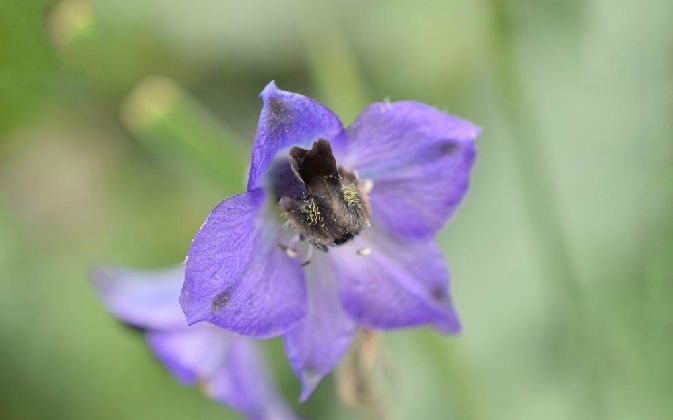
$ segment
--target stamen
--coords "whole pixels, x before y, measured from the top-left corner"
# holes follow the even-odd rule
[[[309,244],[308,249],[306,259],[301,265],[303,267],[307,265],[311,262],[313,254],[313,251],[314,247],[310,245]]]
[[[277,245],[279,249],[286,253],[287,256],[291,258],[296,258],[298,254],[297,255],[297,251],[293,248],[287,245],[279,243],[278,245]]]
[[[367,256],[371,254],[371,248],[369,247],[365,247],[367,248],[358,249],[356,252],[357,255],[362,256]]]
[[[287,244],[278,243],[278,247],[283,251],[291,258],[295,258],[299,255],[295,247],[295,246],[305,239],[300,235],[294,235]]]
[[[372,179],[362,180],[361,185],[362,190],[365,194],[369,194],[372,190],[374,185]]]
[[[296,183],[301,187],[299,191],[290,191],[286,189],[278,189],[279,205],[286,213],[290,225],[297,233],[302,234],[313,246],[326,253],[329,247],[337,246],[345,243],[357,236],[362,230],[370,226],[370,204],[366,191],[371,190],[373,183],[369,181],[363,186],[359,181],[355,173],[347,168],[338,166],[329,141],[325,139],[318,139],[309,150],[296,146],[289,150],[289,170],[284,174],[294,176]]]

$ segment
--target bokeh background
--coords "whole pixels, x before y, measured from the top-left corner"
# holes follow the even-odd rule
[[[88,269],[99,262],[154,269],[179,263],[209,210],[225,196],[243,189],[248,156],[261,103],[257,96],[267,82],[320,99],[349,123],[366,103],[377,100],[418,99],[472,120],[484,128],[469,197],[440,239],[453,272],[453,292],[466,330],[458,337],[445,337],[427,328],[385,334],[372,374],[384,409],[391,419],[672,419],[673,405],[673,3],[669,0],[510,0],[383,0],[318,2],[306,0],[114,0],[7,0],[0,2],[0,419],[235,419],[237,414],[173,380],[146,349],[142,336],[120,325],[104,309],[88,284]],[[334,377],[327,378],[307,404],[297,405],[298,386],[276,340],[266,346],[284,395],[305,419],[350,419],[359,415],[338,399]]]

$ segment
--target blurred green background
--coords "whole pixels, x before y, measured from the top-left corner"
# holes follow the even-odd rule
[[[184,0],[64,0],[60,1],[12,0],[0,2],[0,419],[236,419],[236,414],[174,381],[149,353],[141,336],[117,323],[103,308],[88,283],[87,270],[102,261],[137,267],[163,267],[183,261],[190,241],[211,208],[225,196],[243,189],[249,152],[261,104],[257,94],[273,78],[281,88],[317,97],[349,123],[366,103],[386,98],[422,100],[484,126],[469,198],[440,238],[453,273],[453,292],[466,329],[461,336],[446,338],[426,328],[385,334],[372,374],[380,400],[390,419],[673,419],[673,2],[622,0],[436,0],[432,1]],[[297,406],[298,386],[276,340],[268,349],[284,394],[303,417],[318,419],[344,419],[358,416],[337,398],[335,379],[328,377],[308,403]]]

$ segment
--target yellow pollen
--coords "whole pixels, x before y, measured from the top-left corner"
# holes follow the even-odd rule
[[[316,202],[312,199],[311,199],[301,207],[301,212],[304,214],[309,225],[317,225],[321,218],[320,211]]]
[[[361,207],[360,194],[356,185],[347,185],[343,186],[341,190],[343,198],[348,207],[352,208],[357,206],[357,208]]]

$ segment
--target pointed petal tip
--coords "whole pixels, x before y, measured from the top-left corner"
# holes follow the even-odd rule
[[[90,284],[93,288],[95,293],[104,303],[109,301],[108,295],[114,292],[115,288],[114,273],[115,269],[113,267],[104,265],[97,265],[90,268],[87,273],[87,277]]]
[[[443,321],[436,323],[435,327],[439,331],[444,334],[451,335],[457,335],[462,333],[463,329],[462,325],[459,319],[457,314],[454,312],[447,315],[447,317]]]
[[[109,277],[119,270],[119,268],[112,265],[104,264],[95,264],[89,268],[87,273],[89,278],[93,281],[108,281]]]
[[[188,326],[190,326],[201,323],[211,324],[217,327],[243,337],[248,337],[260,340],[268,339],[284,335],[295,327],[303,318],[293,319],[287,324],[273,328],[251,328],[248,326],[243,326],[226,322],[223,321],[220,315],[214,312],[204,313],[197,312],[193,313],[183,310]]]
[[[207,316],[204,316],[204,314],[191,311],[186,303],[184,296],[184,288],[179,298],[180,306],[186,320],[188,326],[191,326],[200,322],[207,321]]]
[[[271,80],[264,88],[262,91],[259,96],[264,100],[265,100],[275,93],[279,91],[275,82],[275,80]]]
[[[470,137],[474,140],[476,140],[482,133],[484,129],[483,128],[483,127],[472,124],[472,132]]]
[[[88,278],[90,283],[94,288],[96,293],[100,295],[105,300],[107,294],[111,293],[120,288],[119,282],[123,276],[123,270],[116,266],[100,264],[92,267],[88,270]]]
[[[107,283],[110,271],[110,267],[102,265],[94,265],[87,270],[87,277],[91,283],[98,287],[102,287]]]
[[[190,326],[192,326],[201,322],[202,322],[206,321],[204,319],[194,318],[190,318],[185,315],[187,321],[187,325]]]
[[[301,377],[301,388],[302,386],[301,394],[299,400],[300,403],[307,401],[323,378],[325,376],[311,371],[303,370]]]
[[[469,140],[476,141],[484,130],[482,127],[469,123],[472,129],[468,131],[467,137]]]

